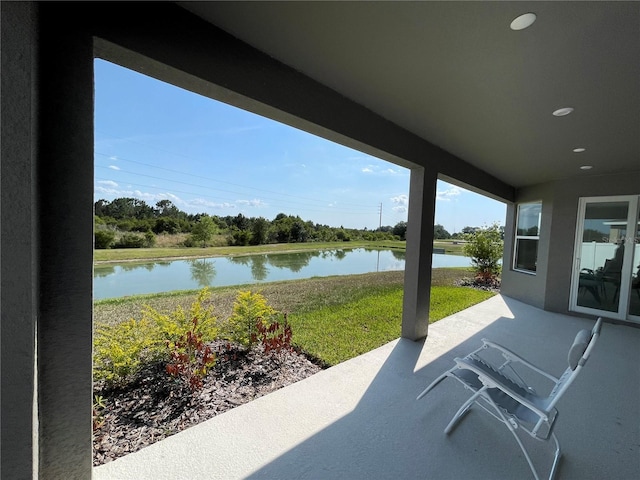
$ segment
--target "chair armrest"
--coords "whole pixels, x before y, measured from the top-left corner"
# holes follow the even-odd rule
[[[542,419],[546,420],[549,418],[549,414],[515,391],[507,385],[505,383],[498,373],[483,369],[478,367],[470,360],[466,358],[454,358],[458,368],[469,370],[475,373],[483,384],[488,388],[497,388],[536,414]]]
[[[525,359],[516,354],[510,350],[498,344],[487,339],[481,339],[485,347],[490,347],[499,350],[506,359],[513,362],[518,362],[539,374],[547,378],[555,383],[556,383],[560,380],[558,378],[541,369]]]

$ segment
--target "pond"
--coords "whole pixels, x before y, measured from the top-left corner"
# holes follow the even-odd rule
[[[300,279],[322,276],[357,274],[382,271],[404,270],[405,258],[405,250],[385,250],[358,248],[354,249],[319,250],[291,253],[260,254],[234,257],[214,257],[183,260],[100,264],[94,267],[94,299],[114,298],[132,295],[182,290],[199,289],[209,285],[214,287]],[[470,258],[456,255],[433,254],[433,267],[461,267],[470,266]]]

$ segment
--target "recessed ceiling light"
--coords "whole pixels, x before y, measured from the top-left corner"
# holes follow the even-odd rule
[[[564,107],[554,111],[552,114],[555,116],[565,116],[573,112],[574,109],[571,107]]]
[[[578,148],[574,148],[573,151],[575,153],[581,153],[587,150],[585,149],[587,148],[580,147]]]
[[[526,13],[515,18],[510,24],[510,28],[515,31],[522,30],[532,25],[535,21],[537,17],[534,13]]]
[[[584,165],[579,167],[581,168],[579,169],[584,170],[589,170],[593,168],[591,165]]]

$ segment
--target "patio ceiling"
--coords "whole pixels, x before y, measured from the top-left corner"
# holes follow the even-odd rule
[[[580,175],[598,175],[639,170],[640,134],[640,3],[630,2],[265,2],[177,2],[189,11],[405,129],[517,188]],[[508,27],[515,16],[534,11],[538,20],[526,30],[514,31]],[[554,117],[551,112],[562,107],[574,107],[574,113],[564,117]],[[580,170],[581,165],[592,165],[591,171]],[[579,147],[587,149],[580,154],[572,151]]]

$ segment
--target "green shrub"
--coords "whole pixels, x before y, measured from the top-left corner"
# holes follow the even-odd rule
[[[145,245],[145,237],[141,235],[137,234],[129,233],[125,233],[120,239],[114,246],[116,248],[143,248]]]
[[[158,335],[160,340],[165,345],[167,341],[174,345],[177,342],[190,331],[197,335],[205,342],[209,342],[215,340],[218,335],[218,329],[217,318],[213,315],[213,305],[205,306],[204,304],[210,298],[211,294],[208,288],[204,288],[199,293],[197,298],[192,304],[187,313],[179,304],[173,312],[163,313],[156,310],[148,305],[143,306],[142,318],[156,326]]]
[[[105,230],[96,230],[94,233],[94,248],[99,249],[108,249],[113,242],[115,238],[115,234],[113,231]]]
[[[142,318],[138,320],[133,319],[114,325],[105,325],[97,327],[94,340],[94,380],[106,382],[110,386],[123,386],[146,365],[158,361],[174,364],[179,361],[183,367],[191,372],[188,378],[205,374],[207,368],[215,364],[215,359],[204,343],[214,340],[218,333],[217,319],[213,314],[213,307],[203,305],[210,297],[209,289],[204,288],[186,313],[179,305],[173,312],[162,313],[147,305],[143,307]],[[185,357],[182,354],[196,347],[196,354]]]
[[[256,322],[261,322],[265,325],[269,323],[271,318],[277,313],[272,307],[268,305],[265,298],[259,293],[254,293],[250,291],[239,291],[233,307],[232,315],[223,326],[223,335],[228,339],[239,343],[247,347],[252,345],[257,341],[256,336]]]
[[[148,248],[150,248],[154,246],[156,242],[156,235],[151,231],[149,230],[144,233],[144,246]]]
[[[503,255],[503,243],[499,225],[494,223],[491,227],[486,227],[469,234],[465,234],[465,239],[468,243],[463,246],[463,253],[467,256],[471,258],[472,265],[477,277],[484,279],[490,279],[500,274],[501,270],[500,261]]]
[[[116,325],[107,325],[99,326],[96,330],[94,341],[94,381],[104,381],[112,386],[122,386],[134,375],[139,371],[142,366],[160,355],[160,346],[154,325],[145,319],[137,320],[131,319]]]

